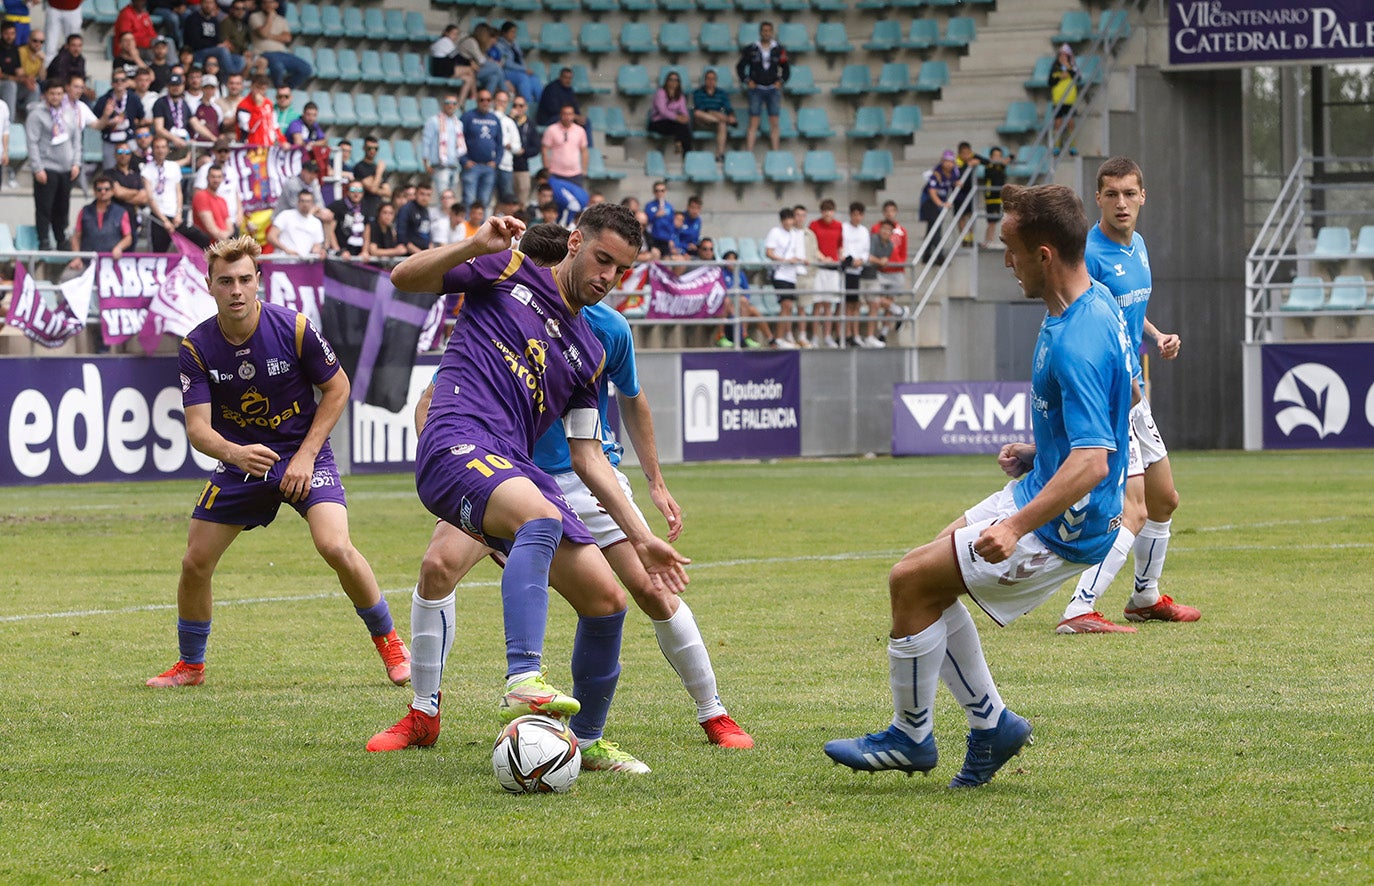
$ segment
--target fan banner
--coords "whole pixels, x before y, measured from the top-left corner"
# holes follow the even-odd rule
[[[651,319],[711,318],[723,315],[726,293],[723,272],[720,266],[702,266],[676,274],[669,265],[655,263],[648,265],[649,300],[646,316]]]
[[[54,309],[48,307],[34,280],[22,263],[16,262],[10,308],[5,319],[5,323],[23,332],[26,337],[44,347],[58,348],[80,331],[84,325],[83,319],[76,317],[64,300]]]
[[[893,386],[892,452],[893,456],[953,454],[995,454],[1007,443],[1032,443],[1029,382],[958,382],[900,383]]]
[[[1169,0],[1169,65],[1231,67],[1278,63],[1312,64],[1343,59],[1368,59],[1374,50],[1374,5],[1367,0],[1323,0],[1318,4],[1308,0]]]
[[[1261,351],[1262,372],[1263,444],[1265,449],[1323,448],[1374,448],[1374,343],[1352,342],[1335,344],[1293,345],[1265,345]]]

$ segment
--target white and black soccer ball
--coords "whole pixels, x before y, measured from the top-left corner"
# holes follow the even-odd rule
[[[563,721],[542,715],[527,715],[518,718],[505,726],[498,735],[493,750],[492,759],[495,775],[502,788],[512,793],[566,792],[580,773],[581,755],[576,738]]]

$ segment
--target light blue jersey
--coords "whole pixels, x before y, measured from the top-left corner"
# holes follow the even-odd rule
[[[606,363],[598,388],[598,401],[603,447],[612,466],[619,466],[624,447],[617,440],[609,418],[610,394],[606,379],[614,383],[618,391],[629,397],[639,396],[640,390],[630,325],[621,313],[601,303],[582,308],[581,313],[605,349]],[[536,442],[533,454],[535,464],[550,475],[572,471],[570,452],[563,426],[557,423]]]
[[[1142,364],[1139,359],[1148,304],[1152,291],[1152,276],[1145,242],[1138,232],[1134,233],[1131,246],[1125,247],[1109,238],[1098,223],[1092,227],[1086,241],[1085,264],[1092,278],[1104,285],[1115,299],[1125,319],[1131,346],[1131,364],[1133,377],[1139,379],[1143,376]]]
[[[1032,375],[1032,425],[1037,450],[1033,468],[1013,490],[1016,506],[1024,508],[1048,483],[1074,448],[1100,448],[1108,450],[1108,473],[1084,498],[1034,531],[1038,538],[1060,557],[1071,562],[1096,564],[1107,555],[1120,526],[1128,457],[1128,419],[1131,401],[1129,341],[1123,318],[1105,287],[1096,282],[1060,316],[1046,315],[1036,342]]]

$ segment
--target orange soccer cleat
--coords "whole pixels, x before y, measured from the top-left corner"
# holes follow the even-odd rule
[[[722,714],[702,722],[701,725],[711,743],[726,748],[749,749],[754,747],[754,739],[746,732],[727,714]]]
[[[156,688],[169,688],[200,685],[204,682],[204,664],[189,664],[179,659],[174,666],[161,674],[147,680],[145,685]]]
[[[1095,611],[1062,620],[1054,631],[1059,634],[1110,633],[1136,633],[1137,629],[1127,625],[1119,625],[1107,619],[1098,612]]]
[[[411,707],[400,721],[385,731],[375,734],[366,745],[366,750],[370,752],[382,752],[402,750],[411,747],[430,747],[435,743],[440,731],[440,716],[436,714],[432,716]]]
[[[411,656],[405,644],[397,635],[396,631],[392,630],[388,635],[371,637],[386,668],[389,679],[396,685],[403,685],[409,681]]]
[[[1193,622],[1199,620],[1201,616],[1200,609],[1177,603],[1168,595],[1161,595],[1158,601],[1154,605],[1134,609],[1126,607],[1124,614],[1129,621],[1136,622],[1144,622],[1153,620],[1175,622]]]

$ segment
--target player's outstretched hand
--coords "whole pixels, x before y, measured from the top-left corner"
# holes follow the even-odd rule
[[[250,444],[241,447],[237,457],[233,463],[251,477],[261,478],[265,479],[268,472],[271,468],[281,458],[272,450],[263,444]]]
[[[523,235],[526,225],[520,219],[510,216],[491,216],[473,236],[473,240],[490,254],[504,251],[512,246],[513,241]]]
[[[1011,478],[1017,478],[1027,473],[1032,469],[1036,451],[1034,445],[1022,443],[1010,443],[1004,445],[999,452],[997,459],[1000,467]]]
[[[669,528],[668,539],[670,543],[676,541],[682,532],[683,526],[681,509],[665,485],[661,484],[655,485],[651,484],[649,489],[651,501],[664,517]]]
[[[1171,360],[1177,358],[1181,349],[1181,338],[1176,334],[1161,334],[1156,338],[1156,343],[1159,354],[1162,359]]]
[[[1020,536],[1005,521],[995,523],[984,529],[974,544],[974,552],[987,562],[993,564],[1003,562],[1008,559],[1015,550]]]
[[[280,485],[283,495],[288,502],[295,503],[304,499],[310,491],[314,468],[314,457],[308,458],[298,451],[291,459],[283,475]]]
[[[635,550],[641,562],[655,583],[674,594],[680,594],[686,589],[689,579],[684,567],[691,562],[689,558],[683,557],[670,543],[650,534],[644,541],[634,543]]]

